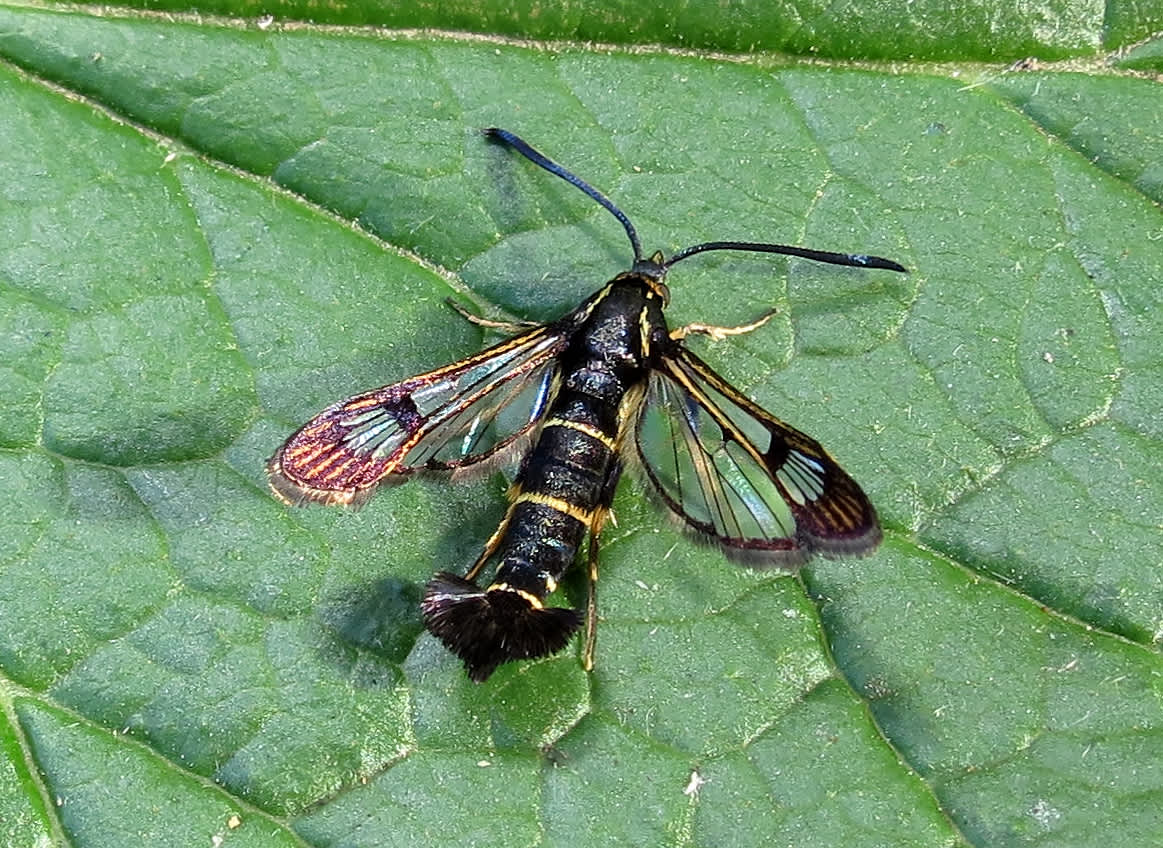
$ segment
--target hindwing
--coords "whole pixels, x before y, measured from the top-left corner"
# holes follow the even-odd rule
[[[880,541],[881,533],[874,508],[858,485],[815,440],[775,418],[742,395],[687,348],[676,344],[652,371],[634,438],[645,475],[664,502],[686,525],[722,545],[728,553],[750,561],[790,567],[802,563],[814,553],[826,555],[859,554],[871,551]]]

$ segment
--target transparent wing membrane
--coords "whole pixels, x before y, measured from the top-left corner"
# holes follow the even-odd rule
[[[548,403],[557,356],[568,340],[564,334],[540,327],[446,367],[353,397],[326,409],[292,436],[268,464],[273,488],[285,500],[348,504],[362,502],[384,479],[421,470],[455,470],[493,458],[532,429]]]
[[[828,455],[817,442],[770,415],[736,391],[691,352],[679,347],[652,373],[636,434],[637,449],[646,475],[668,507],[689,527],[706,535],[743,559],[794,566],[814,553],[835,554],[868,552],[881,540],[874,509],[858,486]]]

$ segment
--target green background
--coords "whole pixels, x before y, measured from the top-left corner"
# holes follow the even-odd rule
[[[244,16],[235,22],[155,12],[0,5],[0,843],[19,846],[233,845],[1129,846],[1155,844],[1163,833],[1163,424],[1163,214],[1163,142],[1161,9],[1139,3],[939,4],[479,4],[263,6],[225,2],[198,10]],[[478,136],[490,124],[512,129],[608,193],[634,219],[648,251],[715,239],[765,240],[890,256],[911,268],[909,276],[835,268],[775,257],[709,254],[674,269],[672,322],[741,323],[778,306],[778,317],[757,333],[696,350],[763,406],[820,439],[866,488],[886,524],[886,544],[870,559],[816,562],[795,576],[743,569],[679,533],[628,479],[603,544],[597,670],[585,675],[575,654],[505,667],[481,687],[422,629],[415,603],[430,573],[468,565],[504,510],[502,476],[453,485],[427,479],[382,492],[362,511],[284,508],[267,494],[262,463],[303,420],[334,400],[470,354],[491,338],[441,304],[451,294],[492,316],[549,319],[570,308],[629,262],[618,223],[576,191]],[[413,28],[396,32],[344,29],[354,22]],[[564,587],[569,603],[585,597],[577,578]]]

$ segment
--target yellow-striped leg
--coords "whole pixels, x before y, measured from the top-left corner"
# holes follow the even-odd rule
[[[471,312],[450,297],[444,301],[463,317],[470,322],[483,327],[501,330],[505,332],[514,334],[532,327],[539,326],[539,322],[527,321],[518,321],[514,322],[498,321],[484,318]]]
[[[734,327],[724,327],[699,323],[692,323],[671,331],[670,338],[674,340],[682,340],[688,335],[697,333],[707,335],[716,341],[721,341],[729,336],[745,334],[754,331],[765,324],[778,313],[779,309],[773,309],[757,320],[748,324]]]
[[[614,486],[609,486],[603,498],[603,505],[596,509],[591,517],[587,556],[588,564],[587,580],[588,584],[583,652],[583,666],[587,672],[594,668],[594,657],[596,642],[597,616],[596,588],[598,576],[599,546],[600,532],[610,512],[609,503],[612,499]],[[611,477],[615,484],[619,475],[615,474]]]
[[[465,574],[465,579],[474,583],[484,565],[497,549],[509,523],[514,506],[510,505],[498,527],[487,541],[481,554]]]

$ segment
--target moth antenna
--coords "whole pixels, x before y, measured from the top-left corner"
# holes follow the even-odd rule
[[[788,245],[747,242],[725,241],[716,241],[695,245],[681,250],[663,264],[665,270],[680,261],[698,253],[715,250],[732,250],[770,253],[794,256],[819,262],[849,267],[880,269],[907,273],[907,269],[895,261],[877,256],[862,254],[848,254],[817,250]]]
[[[542,154],[518,136],[506,130],[494,127],[482,130],[486,137],[504,143],[537,165],[575,186],[610,212],[623,226],[632,245],[635,262],[642,260],[642,249],[636,230],[626,215],[609,200],[605,195],[582,179]]]
[[[794,256],[824,263],[850,267],[878,269],[907,273],[907,269],[895,261],[877,256],[862,254],[848,254],[776,244],[732,241],[716,241],[695,245],[681,250],[661,265],[663,271],[678,262],[698,253],[714,250],[733,250],[770,253]],[[613,214],[623,226],[632,245],[636,265],[643,259],[640,241],[635,229],[627,216],[602,193],[591,185],[538,151],[518,136],[506,130],[494,127],[482,130],[485,137],[504,143],[534,163],[578,188]]]
[[[524,594],[505,589],[482,589],[464,578],[442,571],[428,583],[421,606],[426,628],[463,661],[469,677],[475,682],[484,682],[502,662],[550,655],[564,648],[583,620],[576,610],[566,608],[547,608],[536,605]]]

